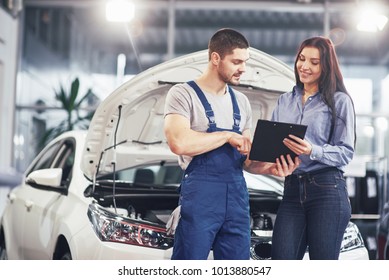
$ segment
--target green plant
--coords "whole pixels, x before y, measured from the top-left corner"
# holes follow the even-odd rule
[[[79,97],[79,93],[80,83],[78,78],[75,78],[72,82],[68,92],[63,85],[60,85],[58,90],[55,90],[55,99],[59,102],[60,106],[59,109],[65,111],[67,117],[61,121],[57,126],[48,128],[40,140],[38,146],[39,149],[43,148],[50,141],[59,135],[66,131],[69,131],[75,129],[83,129],[87,128],[93,116],[94,111],[85,111],[85,109],[90,102],[90,100],[94,100],[97,98],[90,88],[83,96]],[[80,113],[83,111],[84,114]]]

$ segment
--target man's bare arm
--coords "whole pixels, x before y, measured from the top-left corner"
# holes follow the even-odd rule
[[[202,132],[198,132],[191,129],[189,120],[183,116],[178,114],[170,114],[165,117],[164,128],[166,139],[167,137],[168,144],[173,153],[180,155],[186,155],[193,156],[213,150],[227,143],[228,143],[235,147],[243,154],[247,154],[251,148],[251,144],[250,140],[237,133],[226,131],[221,131],[210,133]]]

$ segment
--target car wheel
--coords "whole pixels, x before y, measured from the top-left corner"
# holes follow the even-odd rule
[[[5,240],[4,235],[1,231],[0,236],[0,260],[7,260],[8,258],[7,254]]]

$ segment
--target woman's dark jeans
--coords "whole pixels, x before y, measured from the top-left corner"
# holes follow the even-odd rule
[[[284,196],[278,211],[274,227],[272,242],[272,259],[302,259],[308,246],[310,259],[316,259],[325,260],[338,259],[343,235],[351,216],[351,208],[346,187],[346,183],[342,172],[334,168],[330,168],[310,173],[305,173],[301,175],[292,175],[285,178]]]

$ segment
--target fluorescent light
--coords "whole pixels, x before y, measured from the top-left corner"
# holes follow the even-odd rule
[[[129,22],[133,19],[134,15],[134,7],[133,3],[130,2],[125,0],[111,0],[113,1],[108,1],[106,4],[106,17],[107,21],[116,22]]]
[[[377,12],[379,8],[375,9],[372,7],[364,7],[360,9],[359,16],[360,18],[356,28],[360,31],[371,32],[375,32],[383,30],[383,29],[388,21],[388,18],[384,15]]]
[[[357,28],[360,31],[370,32],[374,32],[381,31],[387,23],[388,19],[386,16],[382,15],[377,15],[374,17],[369,17],[365,18],[358,23]]]

